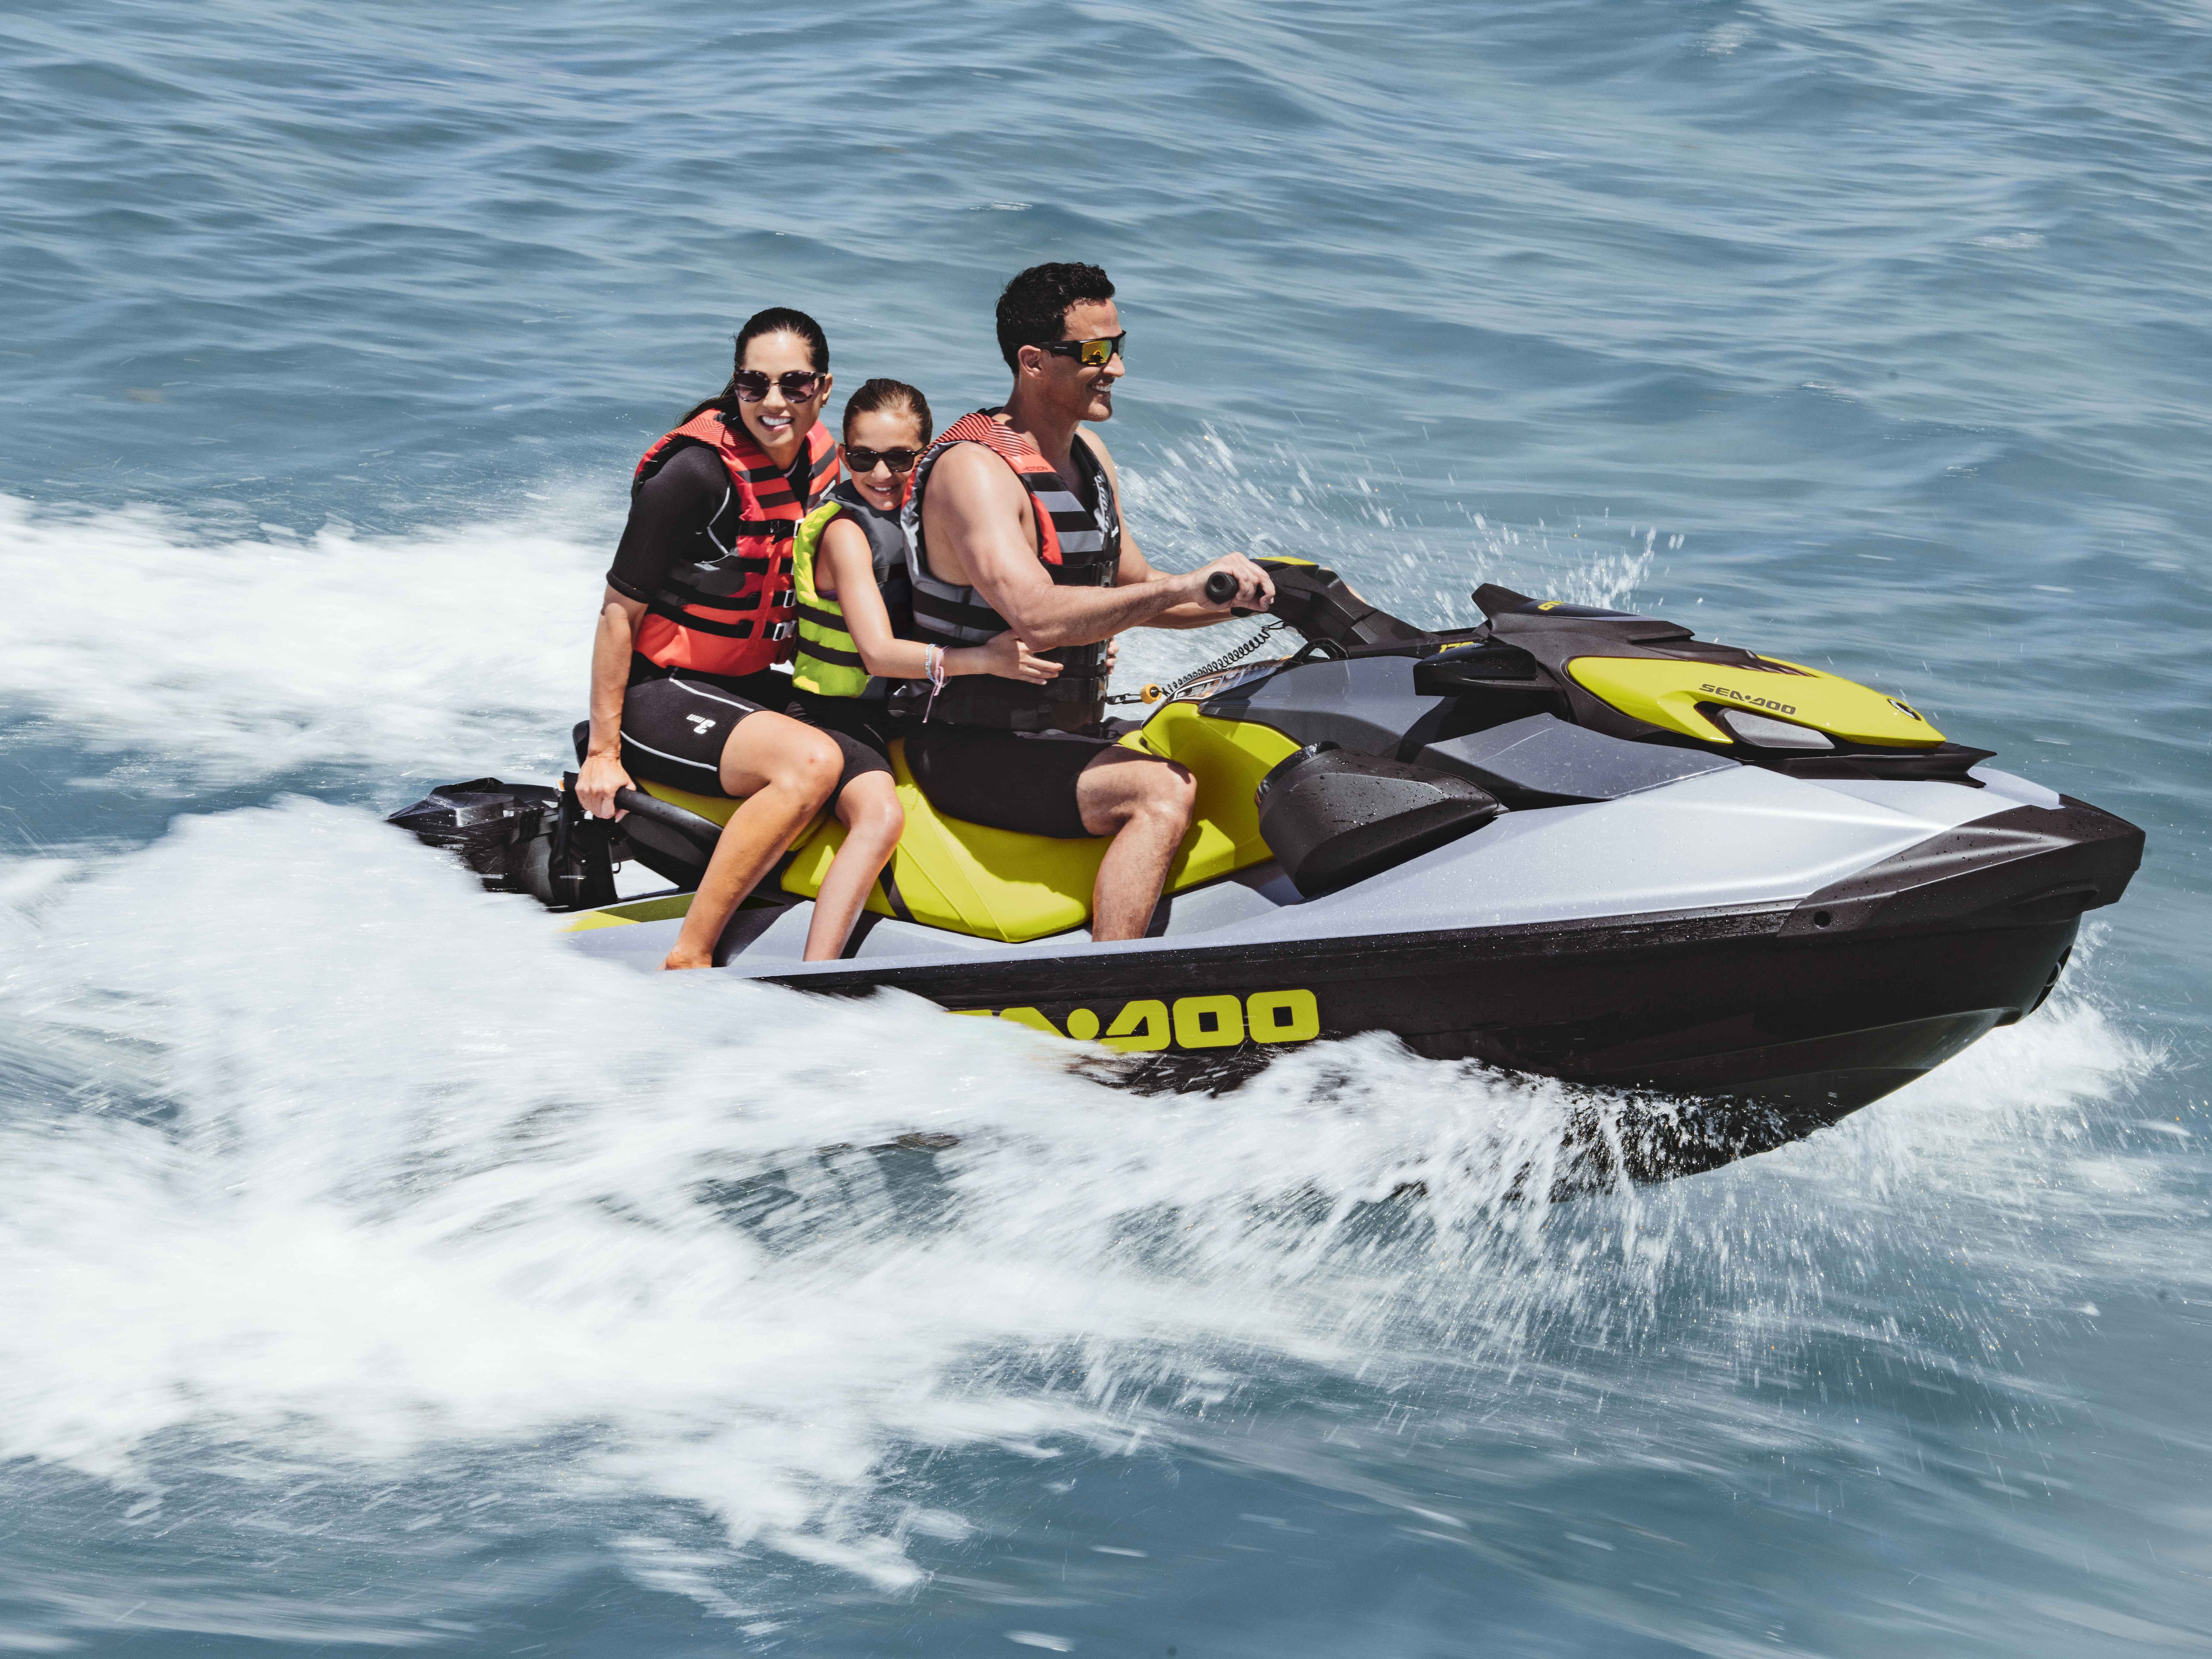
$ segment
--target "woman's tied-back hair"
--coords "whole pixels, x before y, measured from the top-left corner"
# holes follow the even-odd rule
[[[1007,283],[998,301],[996,313],[997,335],[1002,355],[1010,370],[1018,370],[1018,351],[1023,346],[1044,344],[1061,339],[1067,309],[1079,303],[1111,300],[1115,288],[1101,268],[1088,264],[1052,263],[1033,266],[1018,273]]]
[[[711,408],[727,415],[736,413],[735,374],[743,366],[746,349],[754,339],[781,333],[793,333],[807,342],[811,366],[817,373],[826,373],[830,367],[830,354],[825,332],[810,315],[793,308],[778,307],[758,311],[747,320],[735,339],[732,378],[720,393],[696,404],[677,424],[684,425]]]
[[[872,413],[910,413],[920,424],[922,446],[927,446],[933,434],[933,417],[925,397],[916,387],[887,378],[872,378],[863,384],[847,401],[842,416],[842,432],[848,441],[854,416]]]

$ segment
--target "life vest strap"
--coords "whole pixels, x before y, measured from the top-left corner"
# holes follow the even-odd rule
[[[975,636],[977,642],[994,636],[1006,626],[998,612],[986,606],[950,599],[935,592],[917,587],[911,604],[915,623],[939,631]]]
[[[689,629],[733,640],[748,640],[757,636],[779,641],[794,637],[798,623],[792,619],[774,623],[763,630],[760,620],[750,618],[733,624],[704,617],[694,611],[678,610],[655,604],[647,606],[648,614],[659,615]]]
[[[830,645],[818,639],[810,638],[804,641],[801,654],[807,659],[866,672],[865,660],[857,651],[846,651]]]

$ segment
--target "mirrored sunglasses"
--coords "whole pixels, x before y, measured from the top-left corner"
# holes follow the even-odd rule
[[[1100,368],[1108,365],[1116,355],[1124,355],[1125,331],[1115,336],[1079,341],[1061,341],[1044,343],[1041,349],[1048,354],[1074,358],[1084,368]]]

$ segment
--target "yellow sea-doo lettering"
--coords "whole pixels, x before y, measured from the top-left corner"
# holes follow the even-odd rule
[[[1248,1040],[1267,1043],[1304,1042],[1320,1036],[1322,1028],[1318,1000],[1313,990],[1291,989],[1239,995],[1228,993],[1179,997],[1171,1003],[1159,999],[1140,999],[1125,1002],[1102,1037],[1100,1016],[1090,1007],[1077,1006],[1065,1015],[1065,1035],[1083,1041],[1095,1041],[1126,1052],[1156,1052],[1173,1047],[1190,1051],[1237,1047]],[[1026,1006],[1000,1009],[967,1009],[956,1012],[973,1017],[994,1017],[1048,1035],[1064,1035],[1052,1017],[1038,1007]]]

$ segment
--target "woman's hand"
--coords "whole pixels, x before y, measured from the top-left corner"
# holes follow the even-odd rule
[[[976,660],[976,671],[1033,684],[1044,684],[1060,674],[1062,665],[1048,658],[1032,653],[1011,629],[998,635],[983,646],[970,648]]]
[[[593,752],[588,755],[581,766],[575,787],[579,799],[587,813],[596,818],[623,818],[627,813],[616,808],[614,797],[617,790],[635,786],[617,756]]]
[[[1115,670],[1118,661],[1118,635],[1112,635],[1106,641],[1103,665],[1103,675],[1109,679]]]

